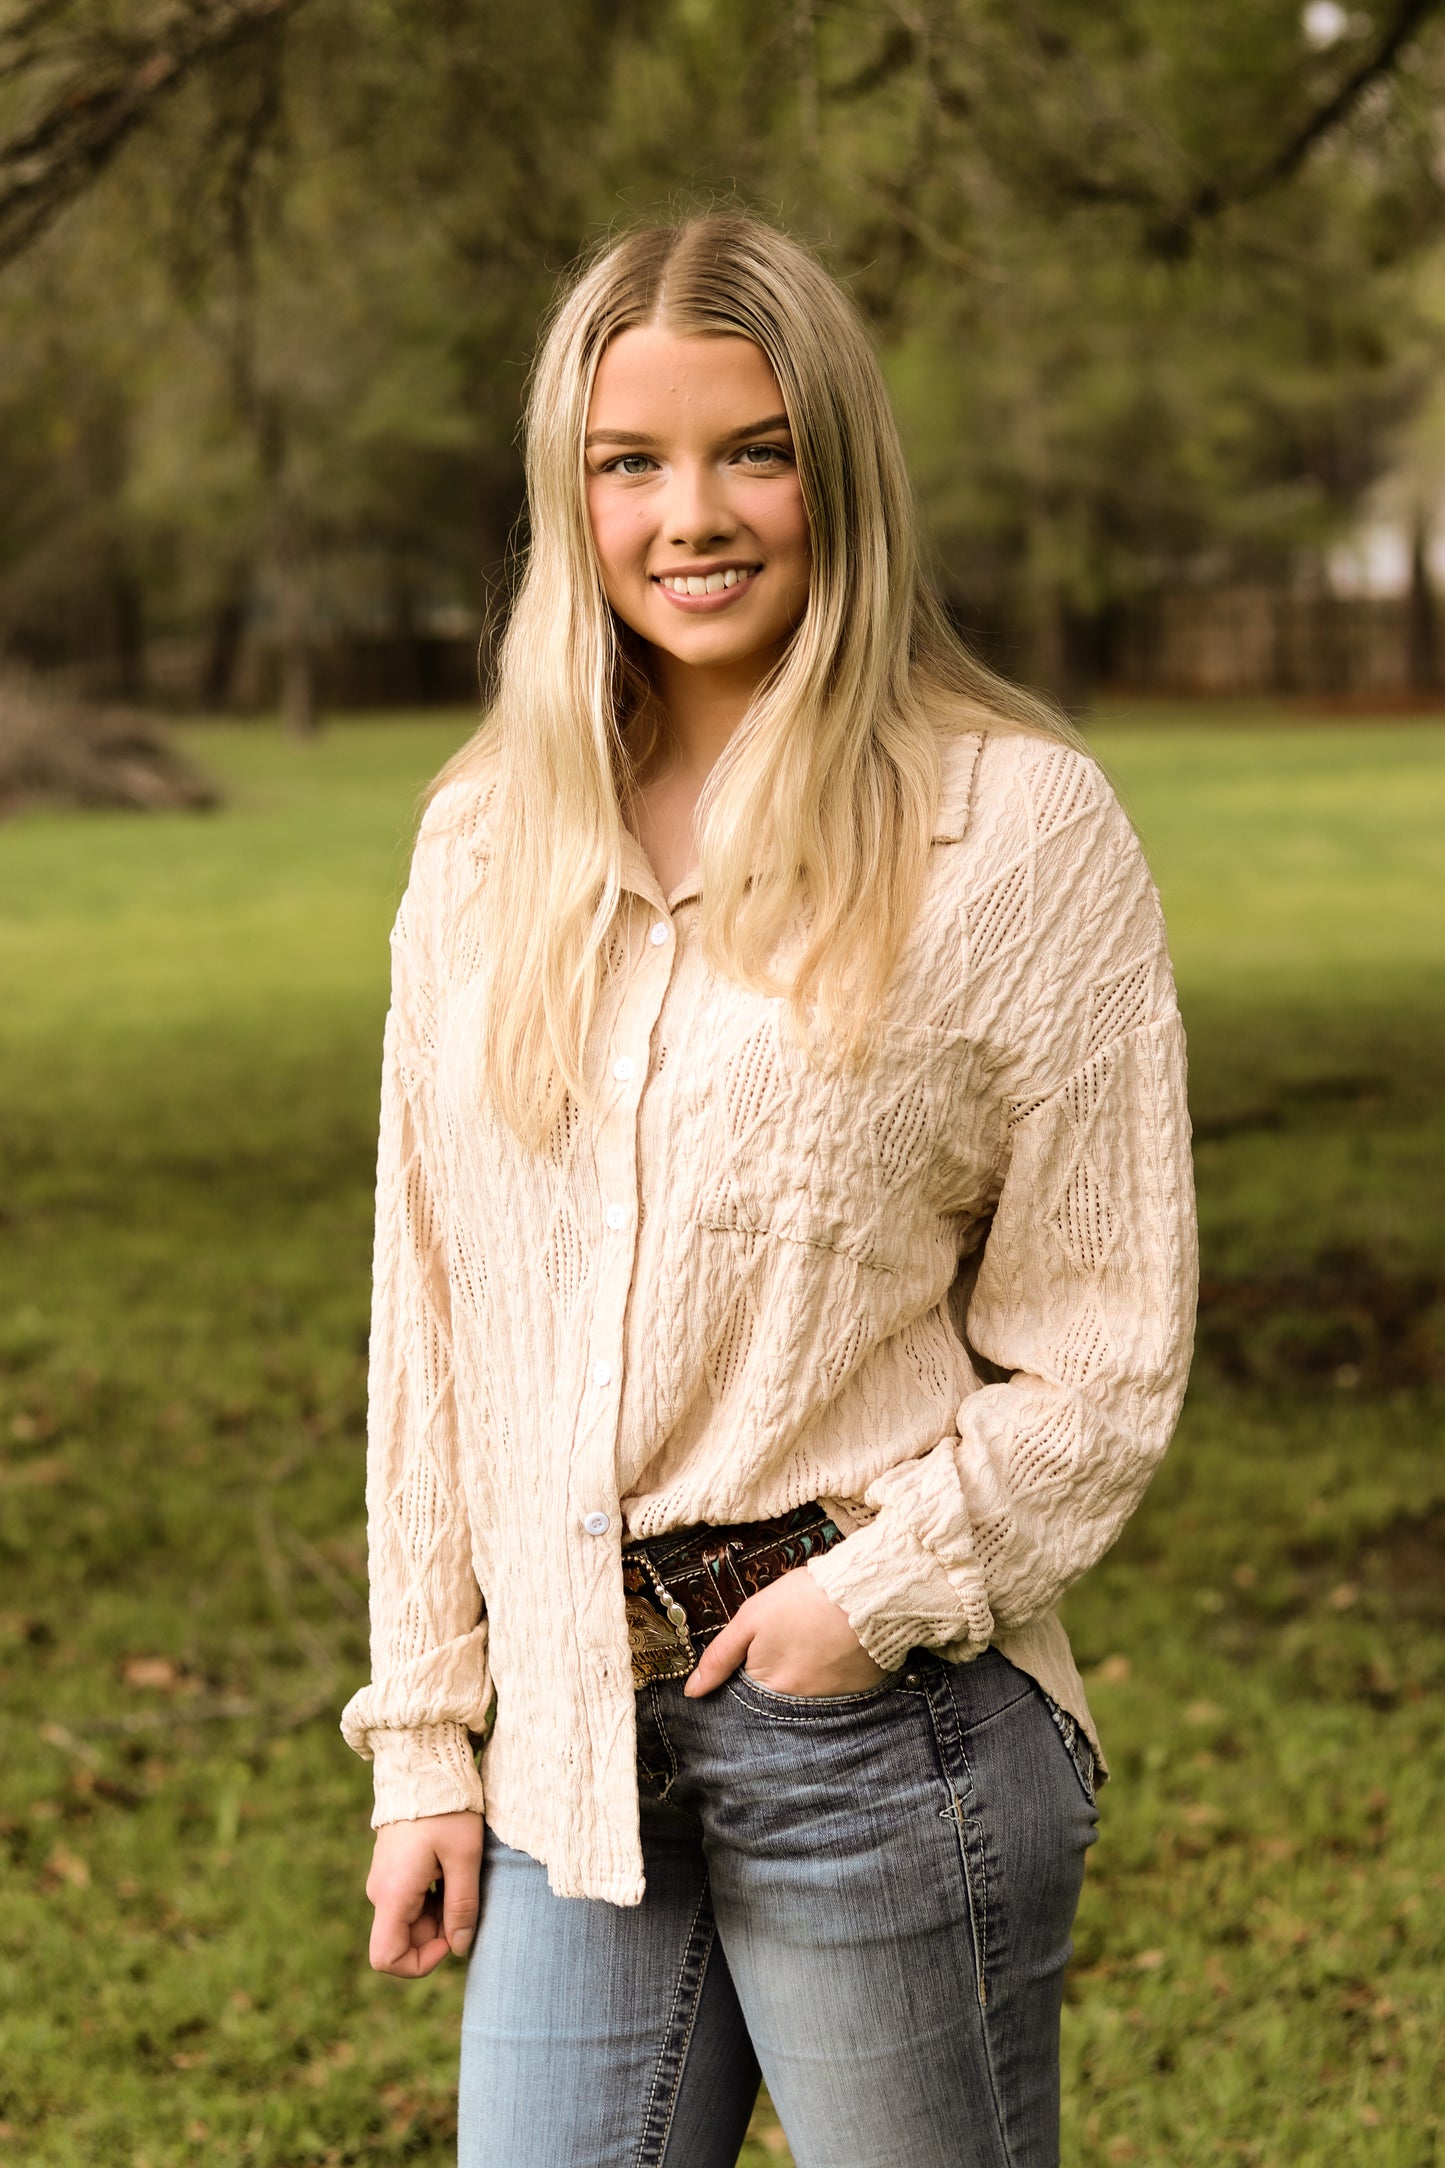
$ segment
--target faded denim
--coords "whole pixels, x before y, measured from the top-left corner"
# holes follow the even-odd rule
[[[1059,2159],[1059,2033],[1063,1980],[1086,1851],[1095,1838],[1094,1762],[1086,1739],[1027,1676],[994,1649],[964,1665],[916,1651],[903,1670],[866,1693],[805,1699],[776,1693],[739,1673],[704,1701],[686,1701],[679,1682],[656,1683],[637,1696],[647,1895],[639,1908],[553,1896],[538,1863],[487,1833],[481,1921],[466,1984],[460,2096],[460,2168],[733,2168],[763,2072],[800,2168],[1054,2168]]]

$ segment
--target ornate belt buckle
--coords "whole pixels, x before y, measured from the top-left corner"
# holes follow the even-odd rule
[[[654,1681],[685,1677],[696,1667],[697,1655],[689,1632],[686,1612],[662,1583],[644,1549],[631,1554],[641,1563],[656,1593],[655,1599],[639,1591],[625,1594],[625,1608],[634,1685],[639,1687]]]

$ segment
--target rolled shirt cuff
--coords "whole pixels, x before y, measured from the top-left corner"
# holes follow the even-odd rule
[[[458,1811],[483,1812],[484,1788],[467,1729],[459,1722],[447,1721],[410,1730],[376,1730],[367,1736],[373,1762],[375,1806],[371,1826],[375,1828],[391,1823]]]
[[[807,1569],[846,1617],[866,1652],[885,1670],[899,1669],[910,1649],[919,1646],[942,1649],[958,1657],[989,1645],[994,1625],[980,1575],[970,1573],[967,1586],[960,1591],[936,1557],[922,1545],[908,1526],[885,1507],[874,1520],[808,1564]]]

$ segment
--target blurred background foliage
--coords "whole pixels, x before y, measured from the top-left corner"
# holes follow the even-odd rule
[[[1445,1763],[1445,1217],[1440,1197],[1445,740],[1430,565],[1445,481],[1445,0],[828,0],[0,0],[0,815],[0,970],[0,2157],[40,2168],[284,2168],[453,2159],[458,1974],[406,1995],[364,1962],[367,1777],[334,1728],[366,1665],[363,1464],[367,1274],[386,946],[420,789],[474,721],[476,645],[505,602],[522,500],[517,426],[537,321],[577,253],[634,220],[720,201],[752,204],[819,243],[876,325],[949,603],[993,659],[1080,704],[1160,879],[1188,1029],[1204,1265],[1197,1361],[1178,1440],[1116,1550],[1069,1595],[1068,1620],[1116,1770],[1080,1916],[1064,2033],[1067,2158],[1085,2168],[1429,2168],[1441,2159],[1445,1993],[1439,1806]],[[1403,588],[1375,619],[1333,591],[1337,551],[1384,507],[1405,539]],[[1181,706],[1101,697],[1162,665],[1329,699]],[[293,730],[366,697],[395,711],[303,742],[198,710],[284,708]],[[1399,686],[1424,713],[1341,719],[1338,693]],[[763,2100],[744,2162],[786,2168],[787,2143]],[[165,747],[138,702],[188,713]]]
[[[1058,0],[545,0],[520,8],[446,0],[3,0],[0,45],[0,650],[88,667],[112,691],[173,690],[216,707],[236,698],[247,638],[265,641],[289,715],[304,728],[317,700],[318,657],[343,634],[384,638],[409,699],[429,693],[426,642],[475,635],[504,589],[521,485],[516,425],[538,317],[577,252],[640,216],[742,199],[817,241],[878,327],[943,578],[960,619],[1005,665],[1077,698],[1110,669],[1111,627],[1132,599],[1186,582],[1311,577],[1428,407],[1439,365],[1445,41],[1436,0],[1300,8],[1277,0],[1131,0],[1107,9]]]

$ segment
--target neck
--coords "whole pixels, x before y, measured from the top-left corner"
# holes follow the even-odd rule
[[[657,648],[650,655],[653,689],[667,725],[660,759],[667,768],[704,780],[743,719],[773,656],[750,656],[734,664],[689,665]]]

